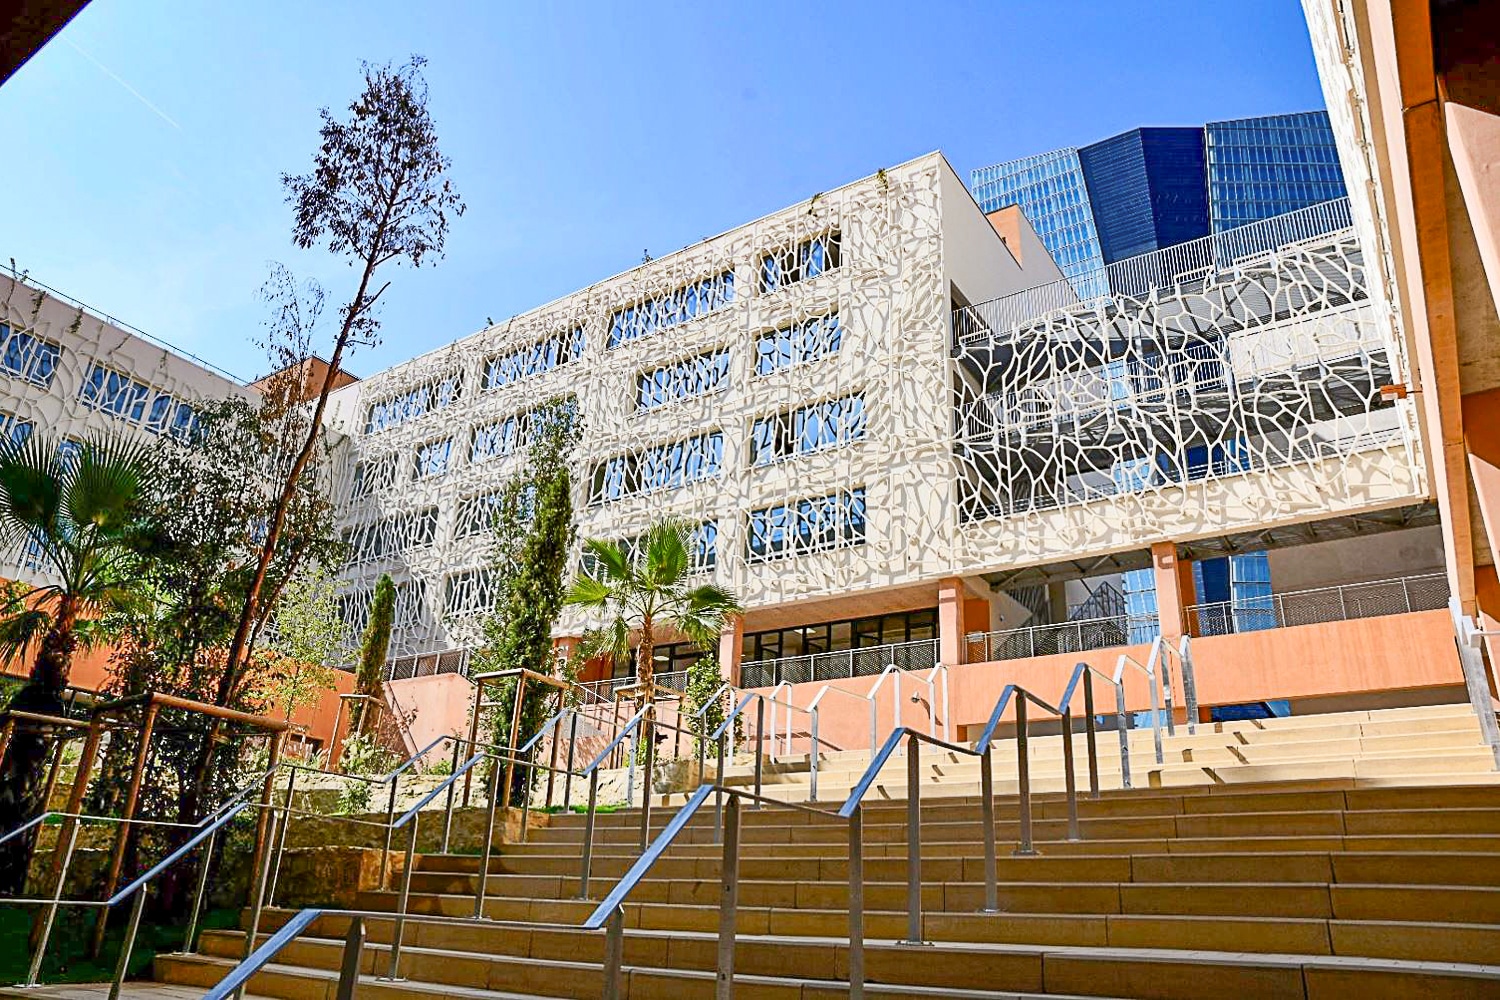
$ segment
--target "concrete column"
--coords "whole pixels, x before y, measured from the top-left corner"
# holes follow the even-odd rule
[[[742,656],[744,629],[743,617],[737,615],[732,617],[731,621],[720,637],[719,658],[721,677],[737,689],[740,683],[740,671]]]
[[[1175,641],[1181,637],[1184,631],[1184,609],[1192,600],[1193,593],[1190,561],[1179,559],[1174,541],[1154,543],[1151,548],[1160,632],[1164,639]]]
[[[938,587],[938,620],[939,662],[951,666],[963,663],[965,647],[965,626],[963,610],[965,593],[962,581],[957,578],[947,578],[940,581]]]

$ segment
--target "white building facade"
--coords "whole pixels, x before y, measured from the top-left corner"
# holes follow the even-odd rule
[[[1358,237],[1337,205],[1315,217],[1274,220],[1255,233],[1124,262],[1142,279],[1131,294],[1080,303],[1027,225],[1003,241],[941,155],[935,153],[847,185],[582,290],[338,391],[329,419],[353,444],[354,473],[343,523],[352,551],[344,576],[349,614],[359,626],[375,579],[389,571],[399,588],[394,656],[454,663],[489,603],[486,503],[524,458],[524,414],[551,398],[575,396],[586,424],[574,480],[580,536],[631,539],[664,514],[695,523],[700,571],[739,593],[747,608],[744,632],[779,636],[823,622],[816,645],[798,645],[798,654],[921,638],[936,657],[934,608],[943,582],[990,604],[988,620],[962,626],[983,631],[1024,612],[996,583],[1028,567],[1148,564],[1152,544],[1189,543],[1421,506],[1427,495],[1421,440],[1408,401],[1382,399],[1380,387],[1403,382],[1406,358],[1387,302],[1366,282]],[[782,648],[746,641],[745,659],[772,659]],[[860,634],[861,623],[896,613],[906,622]],[[576,635],[588,622],[568,614],[558,635]]]

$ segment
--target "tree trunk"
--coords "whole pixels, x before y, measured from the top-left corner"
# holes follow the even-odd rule
[[[643,699],[647,702],[654,702],[653,678],[654,670],[654,642],[652,618],[648,615],[643,617],[637,655],[638,680],[643,688]]]
[[[0,834],[16,829],[45,810],[47,761],[55,739],[31,728],[14,731],[0,765]],[[76,644],[76,603],[66,594],[61,601],[54,622],[42,641],[27,684],[16,694],[9,707],[14,710],[56,716],[63,713],[62,692],[66,685]],[[17,896],[23,893],[36,830],[0,845],[0,892]]]

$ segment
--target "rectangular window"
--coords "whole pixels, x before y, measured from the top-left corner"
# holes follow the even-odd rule
[[[491,356],[485,360],[480,389],[486,391],[555,369],[581,357],[586,345],[584,327],[579,327],[569,332],[558,334],[516,350]]]
[[[717,544],[718,526],[716,520],[708,520],[692,528],[688,534],[689,574],[711,573],[717,563]],[[634,562],[641,553],[642,536],[636,536],[619,540],[618,544],[628,562]],[[603,575],[603,570],[592,551],[586,550],[581,555],[580,569],[588,575],[597,579]]]
[[[516,453],[526,436],[523,415],[511,415],[505,419],[474,427],[471,433],[470,463],[479,463],[495,457],[507,456]]]
[[[462,390],[462,372],[452,371],[391,397],[372,404],[368,407],[365,433],[371,434],[393,427],[446,407],[459,400]]]
[[[56,371],[61,353],[61,345],[12,328],[7,324],[0,323],[0,371],[26,380],[43,388],[49,387]]]
[[[798,455],[824,450],[861,439],[865,436],[867,424],[863,393],[809,405],[755,421],[752,427],[751,448],[751,465],[766,465]]]
[[[497,492],[467,497],[460,500],[456,512],[454,534],[456,540],[489,534],[493,529],[501,505],[502,495]]]
[[[825,315],[795,323],[758,336],[756,340],[755,374],[767,375],[779,370],[814,361],[838,352],[842,342],[842,329],[837,311]]]
[[[414,479],[418,480],[443,476],[450,468],[453,438],[445,438],[418,445],[415,456]]]
[[[713,432],[611,458],[594,466],[591,482],[590,503],[596,504],[644,493],[680,488],[691,483],[718,476],[722,468],[723,448],[722,431]]]
[[[24,444],[29,438],[34,430],[34,423],[29,420],[24,420],[13,414],[0,411],[0,436],[16,445]]]
[[[610,318],[607,347],[612,349],[650,334],[694,319],[730,304],[734,298],[734,271],[725,271],[662,295],[647,299],[615,311]]]
[[[396,484],[397,460],[395,454],[388,454],[379,457],[357,462],[354,470],[351,491],[351,498],[358,499],[392,488]]]
[[[683,399],[710,393],[726,385],[728,380],[730,356],[727,347],[640,374],[638,378],[637,410],[645,411]]]
[[[432,546],[435,540],[439,508],[431,506],[417,511],[394,514],[352,527],[344,533],[344,540],[349,549],[348,558],[351,564],[381,561],[401,554]]]
[[[822,275],[838,267],[840,262],[840,234],[836,231],[829,231],[798,244],[769,252],[761,257],[759,266],[760,288],[761,292],[771,292],[795,283]]]
[[[493,572],[485,567],[452,573],[446,576],[444,590],[444,616],[464,615],[483,611],[491,607],[494,601],[495,581]]]
[[[824,496],[803,499],[752,511],[749,518],[748,558],[752,561],[763,561],[774,558],[804,554],[831,548],[862,544],[866,534],[865,487],[858,488]]]
[[[85,406],[130,422],[140,422],[145,413],[146,400],[150,390],[146,384],[135,381],[125,374],[95,363],[89,368],[79,392],[79,398]]]

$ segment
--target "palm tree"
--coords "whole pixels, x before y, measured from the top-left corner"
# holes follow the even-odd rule
[[[63,447],[35,433],[24,441],[0,444],[0,548],[15,553],[37,572],[38,584],[12,584],[0,602],[0,657],[15,662],[35,651],[28,681],[8,707],[49,715],[58,715],[75,654],[102,644],[112,635],[111,619],[146,608],[147,594],[139,572],[144,501],[155,477],[155,460],[147,445],[106,436]],[[44,765],[51,743],[38,733],[16,732],[0,765],[0,832],[12,829],[43,808]],[[25,865],[8,865],[0,858],[0,867],[23,873]]]
[[[652,700],[652,664],[656,630],[663,626],[677,632],[703,650],[710,651],[731,617],[743,610],[736,596],[724,588],[710,584],[690,586],[691,557],[690,526],[671,519],[655,522],[640,539],[633,554],[621,543],[596,539],[585,540],[585,547],[597,566],[596,573],[582,572],[564,598],[568,605],[603,611],[610,617],[605,627],[586,631],[579,651],[585,656],[608,654],[617,659],[628,657],[631,631],[639,633],[637,652],[638,675],[646,700]]]
[[[36,433],[22,442],[0,446],[0,547],[23,552],[44,582],[17,593],[0,614],[0,656],[10,659],[23,658],[35,648],[29,684],[59,699],[65,689],[75,653],[101,644],[108,636],[107,621],[111,616],[142,609],[146,597],[136,569],[143,539],[143,506],[154,475],[154,455],[147,444],[114,437],[93,438],[67,451]]]

